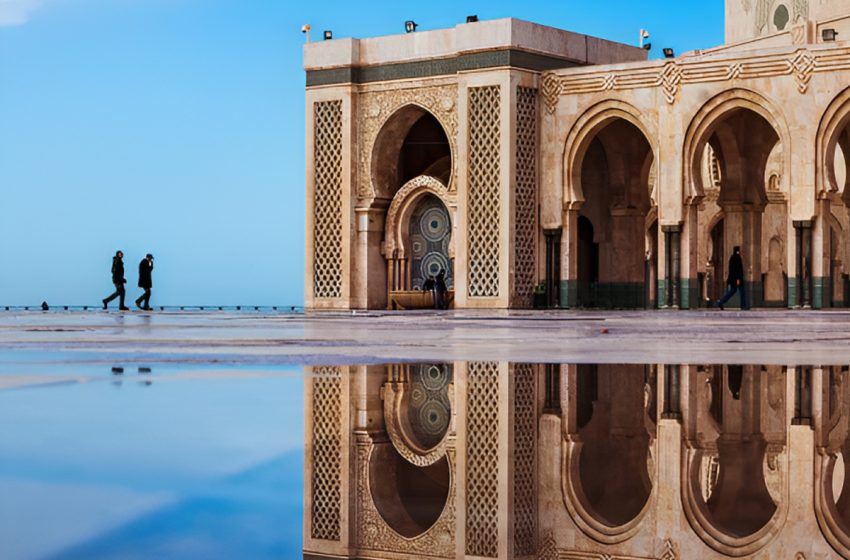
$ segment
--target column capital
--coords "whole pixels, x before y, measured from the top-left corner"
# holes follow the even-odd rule
[[[809,229],[813,227],[814,220],[793,220],[793,227],[796,229]]]
[[[681,233],[683,228],[683,222],[676,223],[678,224],[673,224],[661,225],[661,229],[663,233]]]

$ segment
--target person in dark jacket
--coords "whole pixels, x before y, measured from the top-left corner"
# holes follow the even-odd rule
[[[732,298],[736,291],[740,293],[740,297],[741,309],[748,309],[743,262],[740,253],[740,246],[735,246],[733,250],[733,254],[730,258],[728,267],[727,284],[727,290],[723,297],[717,302],[717,306],[723,311],[724,305]]]
[[[106,299],[102,300],[104,309],[108,309],[108,304],[116,298],[120,298],[119,305],[119,310],[130,310],[125,305],[125,291],[124,284],[126,284],[126,280],[124,277],[123,252],[119,250],[113,259],[112,268],[112,281],[115,287],[116,291]]]
[[[150,301],[152,284],[152,273],[154,266],[154,258],[152,254],[147,254],[145,258],[139,263],[139,274],[138,287],[142,288],[144,292],[135,302],[137,306],[141,309],[149,311],[151,309],[149,305]],[[144,306],[142,306],[142,302],[144,302]]]
[[[445,309],[446,307],[447,285],[445,279],[445,270],[441,269],[437,275],[435,281],[434,291],[435,309]]]

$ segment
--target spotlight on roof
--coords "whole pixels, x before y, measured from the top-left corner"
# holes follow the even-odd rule
[[[406,20],[404,26],[405,24],[405,29],[406,33],[411,33],[415,32],[418,26],[418,25],[415,21],[411,20]]]
[[[675,58],[675,54],[673,49],[671,48],[664,48],[663,51],[665,58]]]
[[[477,15],[470,15],[466,17],[466,23],[474,23],[479,21],[479,19]]]
[[[331,30],[326,30],[323,32],[323,36],[324,40],[332,40],[333,38],[333,34]]]
[[[643,49],[647,51],[650,51],[652,48],[652,43],[644,43],[642,46]]]
[[[305,24],[301,26],[301,31],[305,36],[308,43],[311,41],[311,34],[310,36],[311,27],[309,24]]]
[[[838,33],[835,29],[829,28],[822,30],[822,38],[824,42],[832,42],[836,41]]]
[[[641,48],[645,48],[644,41],[650,37],[650,33],[645,29],[640,29],[639,34],[639,44]]]

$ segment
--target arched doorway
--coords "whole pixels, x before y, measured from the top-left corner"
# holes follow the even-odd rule
[[[656,473],[653,456],[656,433],[656,420],[654,408],[655,380],[649,369],[642,365],[625,365],[583,364],[569,367],[567,384],[573,388],[565,420],[566,451],[563,458],[562,481],[565,504],[570,514],[583,531],[599,541],[611,544],[627,539],[637,531],[644,516],[650,507]]]
[[[450,190],[453,169],[451,144],[441,123],[434,115],[418,105],[408,105],[397,111],[387,120],[378,135],[373,149],[371,162],[372,180],[376,195],[373,207],[386,209],[383,238],[375,246],[382,249],[382,259],[371,258],[368,262],[373,267],[384,266],[385,274],[380,296],[372,294],[371,300],[392,308],[413,308],[433,306],[431,294],[422,291],[423,284],[429,275],[445,270],[448,286],[452,287],[454,278],[452,231],[456,209],[455,195]]]
[[[612,117],[598,124],[584,139],[585,148],[579,152],[576,164],[580,170],[578,176],[581,195],[584,199],[578,221],[578,261],[577,265],[578,305],[585,307],[623,308],[643,308],[647,300],[646,234],[647,218],[655,204],[650,195],[650,176],[654,159],[653,149],[643,131],[634,123],[623,117]]]
[[[785,401],[785,373],[782,368],[753,365],[714,365],[703,367],[690,366],[688,401],[684,421],[685,469],[682,477],[683,503],[688,520],[699,536],[708,544],[723,554],[739,557],[753,554],[771,540],[782,526],[788,508],[787,485],[787,424]]]
[[[412,213],[408,226],[409,238],[409,252],[411,260],[411,273],[410,290],[423,290],[423,284],[430,278],[436,278],[439,272],[443,271],[445,275],[447,286],[453,289],[453,264],[449,251],[452,229],[451,218],[447,209],[440,199],[431,194],[426,194],[419,199]]]
[[[764,285],[767,272],[782,274],[785,269],[785,255],[773,255],[773,259],[781,258],[771,271],[769,261],[769,240],[777,236],[783,244],[787,235],[787,195],[778,188],[779,178],[772,179],[774,169],[784,170],[785,158],[777,127],[769,120],[770,114],[753,104],[737,104],[733,101],[710,111],[695,120],[699,125],[696,130],[695,149],[692,153],[691,173],[701,200],[697,212],[699,238],[696,265],[697,272],[710,280],[705,290],[709,306],[724,293],[728,261],[736,246],[741,248],[749,301],[751,306],[762,306],[765,300]],[[728,305],[732,307],[740,305],[738,295]],[[768,189],[769,183],[778,189]]]

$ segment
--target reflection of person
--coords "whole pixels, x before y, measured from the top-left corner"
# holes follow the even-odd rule
[[[154,259],[152,254],[147,254],[145,258],[139,264],[139,274],[138,287],[142,288],[144,292],[135,302],[138,307],[145,310],[151,310],[149,304],[151,295],[152,281],[152,272],[154,265],[153,261]],[[144,300],[144,306],[141,305]]]
[[[108,303],[119,297],[119,310],[129,310],[125,305],[125,290],[124,285],[127,281],[124,277],[123,252],[119,250],[113,259],[112,270],[112,281],[115,287],[116,291],[107,298],[102,301],[104,310],[108,308]]]
[[[747,309],[747,298],[744,274],[743,262],[740,253],[740,246],[734,246],[733,253],[729,260],[729,271],[727,277],[727,290],[723,297],[717,302],[717,306],[722,310],[727,302],[736,292],[740,293],[741,309]]]
[[[434,291],[435,293],[435,309],[446,309],[446,303],[447,287],[445,279],[445,270],[441,269],[436,278]]]

